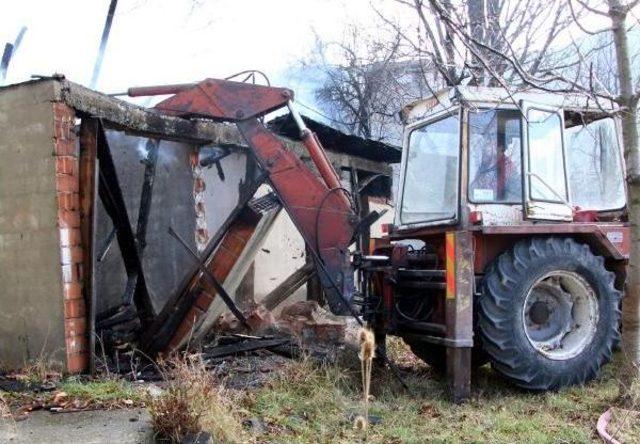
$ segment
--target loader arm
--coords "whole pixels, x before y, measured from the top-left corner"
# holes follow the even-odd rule
[[[347,314],[351,312],[350,305],[354,292],[353,271],[348,248],[353,241],[359,220],[354,211],[348,193],[341,187],[338,175],[327,158],[323,149],[314,133],[307,129],[292,105],[293,92],[288,89],[215,79],[207,79],[199,83],[152,87],[132,88],[127,92],[131,96],[175,94],[154,107],[163,113],[183,117],[197,117],[235,123],[266,176],[266,180],[275,192],[311,251],[331,311],[336,314]],[[260,118],[267,113],[288,106],[300,129],[303,143],[320,175],[315,174],[270,131],[261,123]]]

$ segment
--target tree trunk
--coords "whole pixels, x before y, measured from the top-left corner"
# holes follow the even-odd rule
[[[471,36],[476,40],[481,42],[485,42],[485,29],[488,28],[485,13],[485,0],[468,0],[467,5],[467,12],[469,19],[469,24]],[[478,64],[472,69],[474,79],[469,83],[472,85],[479,86],[483,86],[485,81],[484,70],[477,62],[473,62]]]
[[[629,52],[627,31],[625,25],[627,12],[619,0],[608,0],[609,15],[612,22],[614,42],[617,62],[617,71],[620,90],[619,103],[622,108],[621,118],[625,155],[628,190],[628,203],[629,221],[631,229],[631,248],[625,292],[622,305],[622,347],[626,357],[632,365],[623,374],[621,389],[626,391],[637,373],[636,369],[640,359],[640,170],[637,121],[637,100],[634,95],[633,82]]]

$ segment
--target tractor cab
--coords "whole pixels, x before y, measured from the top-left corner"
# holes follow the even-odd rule
[[[609,358],[619,338],[619,303],[624,284],[630,244],[621,140],[612,103],[589,101],[582,97],[534,91],[511,93],[499,88],[455,87],[405,107],[401,113],[406,125],[394,224],[376,252],[388,262],[374,266],[372,291],[366,313],[379,338],[386,334],[400,336],[423,361],[447,373],[454,401],[468,397],[471,369],[491,362],[492,367],[513,383],[526,389],[543,390],[587,382]]]
[[[615,120],[610,116],[611,104],[591,103],[581,97],[538,92],[530,92],[510,94],[500,88],[460,87],[443,91],[431,98],[405,107],[402,113],[406,125],[395,228],[402,231],[429,226],[449,226],[459,224],[466,218],[479,225],[511,225],[540,221],[608,220],[623,217],[626,203],[622,157]]]

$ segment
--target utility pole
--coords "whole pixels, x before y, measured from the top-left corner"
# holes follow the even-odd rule
[[[94,89],[96,87],[99,76],[104,55],[110,32],[111,27],[117,4],[117,0],[111,0],[103,31],[93,72],[90,84],[90,88]]]
[[[27,27],[23,26],[20,30],[16,38],[13,43],[6,43],[4,51],[0,60],[0,85],[2,85],[5,81],[10,61],[15,54],[19,47],[23,38],[24,34],[26,33]]]

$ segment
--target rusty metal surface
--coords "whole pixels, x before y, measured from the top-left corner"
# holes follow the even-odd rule
[[[446,338],[452,341],[447,351],[447,371],[448,379],[454,402],[460,402],[469,397],[470,389],[471,367],[471,348],[473,344],[473,296],[474,292],[473,245],[472,235],[469,231],[447,232],[446,239],[447,269],[446,322]]]
[[[163,113],[185,117],[198,116],[237,123],[240,132],[249,145],[272,186],[313,254],[318,260],[319,276],[332,311],[337,314],[345,314],[350,312],[349,302],[355,289],[352,268],[349,259],[348,247],[352,242],[357,219],[349,201],[340,185],[339,177],[329,162],[314,134],[309,132],[304,135],[305,145],[322,176],[322,180],[315,176],[298,157],[286,149],[284,144],[256,118],[286,105],[293,97],[292,90],[216,79],[207,79],[192,87],[176,86],[180,91],[173,96],[159,103],[155,108]]]
[[[238,127],[244,135],[263,169],[267,172],[271,186],[278,195],[289,215],[312,252],[321,260],[319,276],[326,293],[331,310],[336,314],[347,314],[349,310],[342,298],[350,299],[354,289],[353,274],[349,259],[348,247],[351,243],[357,219],[350,206],[345,202],[343,190],[339,188],[329,188],[316,176],[312,173],[296,155],[286,150],[282,142],[256,120],[248,120],[239,123]]]
[[[286,105],[287,102],[293,98],[293,93],[290,89],[264,86],[217,79],[207,79],[191,87],[180,91],[175,95],[157,104],[155,108],[165,113],[180,116],[201,116],[214,119],[235,122],[261,116]]]
[[[551,223],[543,224],[499,226],[482,227],[481,231],[486,234],[508,234],[529,235],[552,234],[592,234],[606,251],[614,258],[620,260],[628,258],[629,250],[629,228],[627,224],[621,223],[559,223],[555,224]],[[619,235],[614,237],[615,243],[612,240],[612,235],[608,233],[619,233]]]

